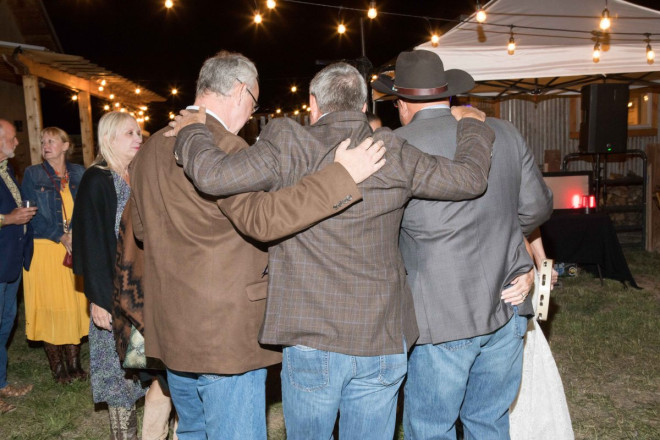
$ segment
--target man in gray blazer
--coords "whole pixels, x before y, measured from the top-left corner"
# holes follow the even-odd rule
[[[545,184],[532,155],[520,134],[511,123],[488,117],[486,123],[496,132],[487,192],[472,200],[457,202],[441,202],[413,199],[405,210],[400,237],[400,245],[413,294],[420,336],[410,356],[408,377],[405,387],[404,428],[407,439],[456,439],[455,423],[460,416],[467,439],[509,439],[508,409],[517,394],[521,378],[522,344],[528,316],[533,314],[531,298],[527,298],[531,280],[532,261],[525,248],[524,238],[549,217],[552,210],[552,194]],[[457,150],[454,138],[456,123],[449,110],[449,97],[469,91],[474,85],[472,77],[462,70],[445,70],[441,59],[432,51],[401,52],[396,63],[395,80],[383,74],[372,85],[377,91],[396,96],[400,119],[403,126],[395,132],[425,152],[452,158]],[[461,83],[462,89],[446,88],[447,83]]]
[[[418,337],[411,295],[398,246],[399,227],[405,203],[413,196],[435,199],[456,200],[477,196],[484,191],[491,153],[492,131],[484,123],[472,118],[463,118],[457,123],[458,146],[454,160],[424,154],[386,129],[377,130],[374,139],[384,141],[386,163],[379,171],[359,185],[363,200],[332,217],[276,244],[269,249],[269,286],[265,318],[260,335],[261,343],[283,345],[282,390],[284,416],[289,439],[331,438],[338,412],[340,438],[391,439],[393,435],[398,389],[407,370],[407,350]],[[265,128],[256,145],[229,156],[215,147],[205,126],[197,123],[184,128],[178,134],[175,150],[187,174],[201,191],[215,195],[285,188],[331,161],[337,145],[349,137],[354,145],[373,134],[363,110],[367,95],[366,83],[355,68],[342,62],[327,67],[317,74],[310,84],[310,126],[302,126],[288,118],[275,119]],[[240,230],[246,231],[239,218],[224,212]]]

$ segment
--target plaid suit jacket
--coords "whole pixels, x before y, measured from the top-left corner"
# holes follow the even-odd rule
[[[373,138],[383,140],[387,149],[385,166],[359,186],[364,199],[332,217],[272,246],[269,250],[269,287],[265,318],[260,334],[260,343],[290,345],[300,344],[319,349],[352,355],[367,356],[401,353],[406,341],[408,349],[418,337],[412,298],[398,244],[398,234],[404,206],[411,197],[453,200],[475,197],[485,191],[494,134],[486,125],[473,119],[463,119],[458,126],[458,149],[454,161],[422,153],[387,129],[378,129]],[[280,189],[294,184],[303,177],[333,162],[336,145],[350,137],[353,147],[372,134],[365,115],[359,112],[334,112],[324,116],[314,125],[302,126],[289,119],[276,119],[266,127],[254,147],[229,155],[213,147],[213,139],[203,125],[195,124],[180,130],[174,150],[185,171],[199,189],[208,194],[233,194],[247,191]],[[228,216],[241,230],[241,217]],[[339,212],[346,200],[338,200],[336,205]]]

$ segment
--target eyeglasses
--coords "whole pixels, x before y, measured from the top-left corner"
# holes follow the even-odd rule
[[[245,89],[252,99],[253,99],[254,103],[253,110],[252,108],[252,113],[254,113],[259,109],[259,105],[257,100],[254,96],[250,90],[247,86],[246,83],[237,78],[235,79],[240,83],[244,85],[246,85]]]

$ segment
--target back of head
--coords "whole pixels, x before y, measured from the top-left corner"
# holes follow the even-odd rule
[[[365,81],[357,69],[346,63],[335,63],[328,66],[316,74],[310,84],[310,94],[315,97],[319,110],[323,113],[328,113],[338,111],[362,111],[367,98],[367,86]]]
[[[99,121],[98,126],[98,143],[99,151],[97,156],[92,165],[97,165],[102,162],[106,162],[109,169],[113,170],[121,174],[124,170],[125,166],[122,164],[113,148],[113,143],[119,132],[126,122],[134,119],[129,113],[114,111],[106,113]]]
[[[258,72],[253,62],[243,55],[226,51],[222,51],[211,57],[206,60],[201,68],[197,82],[196,96],[199,97],[205,93],[211,92],[223,95],[229,95],[237,80],[247,84],[251,87],[256,86],[258,79]]]

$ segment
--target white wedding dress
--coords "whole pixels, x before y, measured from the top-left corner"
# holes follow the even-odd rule
[[[524,343],[522,380],[517,398],[513,403],[510,410],[510,435],[512,440],[574,440],[574,435],[563,386],[556,364],[547,341],[536,319],[529,319],[528,328]],[[535,288],[534,295],[539,295]]]

